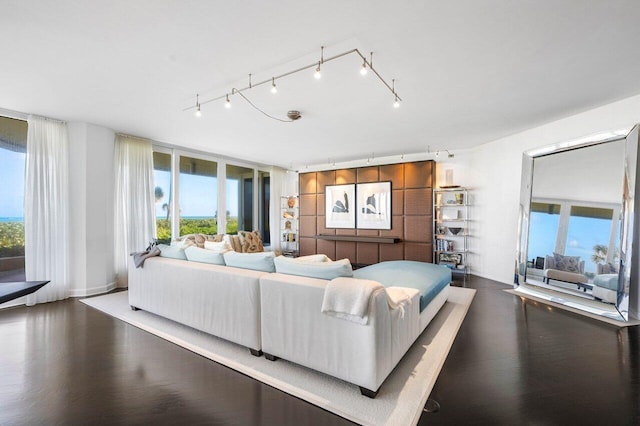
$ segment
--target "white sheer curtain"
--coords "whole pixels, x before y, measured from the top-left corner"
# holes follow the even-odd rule
[[[115,149],[115,227],[114,231],[115,239],[115,268],[119,286],[126,286],[129,257],[130,253],[144,250],[156,233],[155,226],[154,184],[153,167],[153,153],[151,141],[123,135],[117,135]]]
[[[281,250],[281,231],[280,227],[281,203],[283,179],[285,172],[281,168],[272,167],[270,171],[270,198],[269,215],[270,243],[271,251],[278,252]]]
[[[69,144],[66,124],[40,117],[28,116],[28,124],[25,187],[25,271],[27,280],[47,280],[51,282],[31,295],[27,296],[27,306],[68,298],[69,274],[69,210],[68,167]]]

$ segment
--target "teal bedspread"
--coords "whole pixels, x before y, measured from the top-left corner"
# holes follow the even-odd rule
[[[443,266],[428,263],[412,261],[385,261],[355,270],[353,274],[355,278],[373,280],[379,282],[385,287],[407,287],[417,289],[420,293],[420,311],[422,312],[426,307],[451,280],[451,270]]]

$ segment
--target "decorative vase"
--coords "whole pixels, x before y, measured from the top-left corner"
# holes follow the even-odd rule
[[[456,193],[455,196],[456,202],[459,204],[464,204],[464,193]]]

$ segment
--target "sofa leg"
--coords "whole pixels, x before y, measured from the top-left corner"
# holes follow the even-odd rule
[[[359,387],[361,394],[366,397],[373,399],[377,396],[378,391],[374,391],[367,389],[363,387]]]
[[[131,310],[136,311],[140,310],[141,309],[136,307],[132,305],[130,306]]]
[[[262,356],[263,352],[261,350],[257,350],[249,348],[251,355],[258,357]]]
[[[270,361],[275,361],[279,358],[275,356],[267,353],[264,353],[265,358]]]

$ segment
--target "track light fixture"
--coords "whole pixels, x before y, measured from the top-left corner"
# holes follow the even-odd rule
[[[195,116],[197,117],[201,117],[202,115],[199,100],[199,94],[197,94],[196,97],[196,107]]]
[[[369,53],[371,54],[369,62],[364,55],[357,49],[349,50],[325,59],[324,56],[324,46],[321,46],[321,51],[320,60],[309,65],[301,67],[253,84],[252,79],[252,74],[249,74],[249,86],[241,88],[232,88],[231,92],[206,100],[201,103],[199,101],[199,95],[196,95],[196,104],[183,109],[183,111],[194,109],[197,117],[201,115],[200,109],[202,105],[219,100],[225,100],[225,108],[230,108],[231,104],[230,95],[239,95],[253,107],[268,117],[276,120],[289,122],[293,120],[284,120],[271,116],[252,103],[242,92],[252,89],[254,87],[270,83],[271,85],[270,91],[275,94],[278,91],[274,80],[279,79],[304,71],[311,69],[315,69],[314,78],[321,79],[321,68],[324,63],[344,57],[356,53],[362,60],[362,66],[359,73],[366,75],[370,70],[394,96],[394,107],[398,108],[402,100],[395,90],[395,78],[392,82],[391,87],[373,66],[373,52]]]
[[[395,108],[399,108],[400,106],[399,99],[397,94],[395,91],[395,79],[392,79],[392,92],[394,95],[394,100],[393,107]]]

